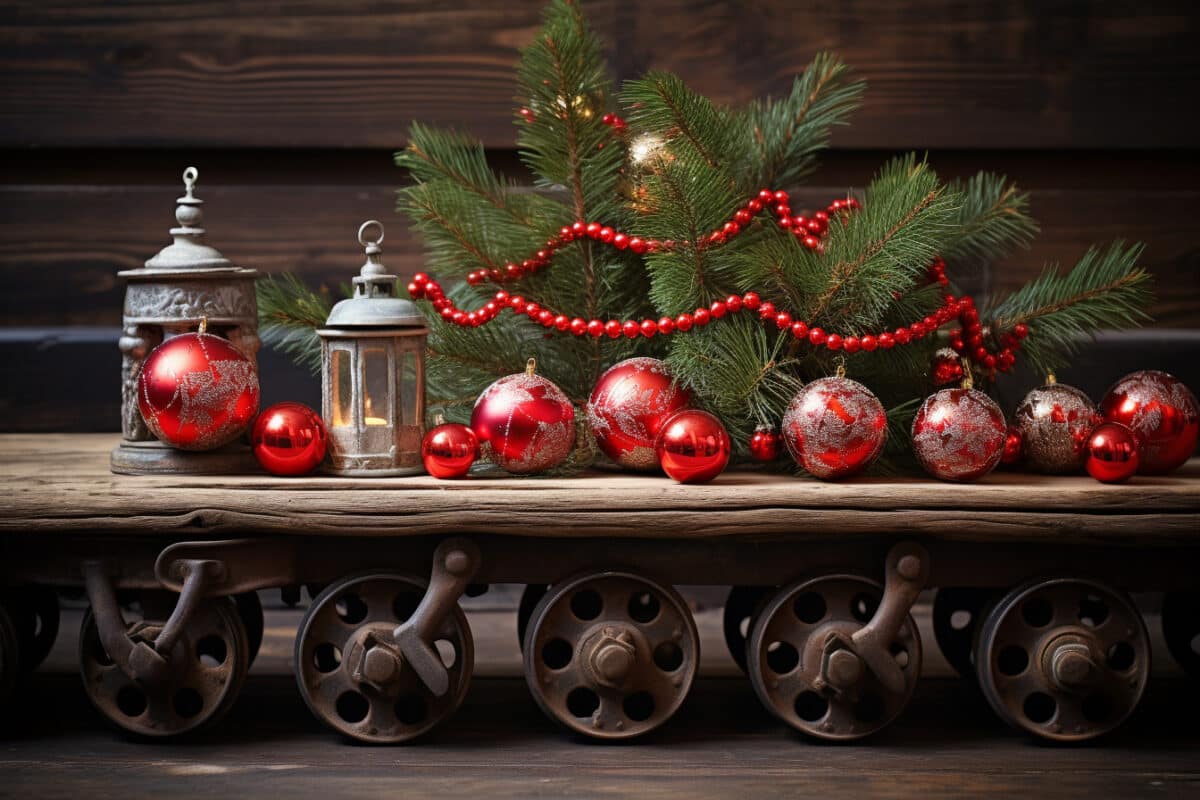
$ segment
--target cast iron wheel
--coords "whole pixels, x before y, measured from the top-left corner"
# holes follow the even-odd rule
[[[401,655],[392,632],[413,614],[425,593],[426,583],[416,577],[387,573],[371,573],[346,578],[327,587],[312,603],[301,624],[295,647],[296,675],[301,694],[315,716],[343,735],[370,744],[390,744],[408,741],[425,733],[458,709],[468,689],[473,667],[473,641],[465,615],[458,605],[442,627],[434,644],[450,676],[449,690],[439,698],[433,694]]]
[[[699,660],[699,641],[694,622],[683,600],[672,588],[628,572],[606,571],[581,575],[552,586],[533,611],[525,637],[524,658],[525,675],[533,697],[547,715],[574,732],[597,739],[618,740],[643,735],[665,723],[681,705],[693,682]]]
[[[193,733],[215,724],[230,710],[239,693],[249,666],[249,649],[244,627],[233,602],[228,597],[201,602],[167,658],[170,667],[163,681],[154,685],[130,679],[112,660],[101,643],[97,626],[91,609],[84,615],[79,640],[79,660],[85,690],[95,707],[111,722],[134,735],[151,738],[161,738]],[[154,614],[145,619],[127,622],[127,631],[134,640],[152,643],[165,621],[165,615]],[[146,608],[161,604],[145,603]]]
[[[4,605],[0,603],[0,709],[4,709],[14,692],[21,669],[21,656],[19,639],[16,627]]]
[[[1178,664],[1192,677],[1200,676],[1200,593],[1190,592],[1169,592],[1164,595],[1161,615],[1163,634],[1169,651]]]
[[[966,587],[945,587],[937,590],[932,608],[932,624],[937,644],[943,656],[960,675],[974,681],[976,673],[972,657],[975,639],[983,615],[996,592],[990,589]]]
[[[743,674],[747,673],[747,640],[752,629],[756,612],[770,592],[767,588],[755,586],[732,586],[723,607],[723,633],[728,652]]]
[[[518,646],[524,652],[525,638],[529,620],[538,603],[548,590],[550,586],[543,584],[527,584],[523,591],[519,602],[517,622]]]
[[[232,596],[238,613],[242,621],[247,637],[249,652],[249,665],[253,664],[260,650],[265,630],[264,614],[262,604],[257,592],[247,592]]]
[[[758,615],[748,643],[749,677],[762,703],[792,728],[821,739],[838,740],[860,739],[881,729],[893,721],[909,703],[920,672],[922,652],[917,626],[909,614],[888,648],[905,678],[902,692],[889,691],[852,650],[841,644],[872,619],[883,595],[880,584],[857,575],[830,575],[796,582],[776,593]]]
[[[1141,615],[1127,596],[1102,583],[1083,579],[1061,578],[1028,582],[1005,595],[982,623],[974,659],[982,691],[997,715],[1019,729],[1050,741],[1077,742],[1098,737],[1118,727],[1133,711],[1143,694],[1150,671],[1150,651],[1147,632]]]

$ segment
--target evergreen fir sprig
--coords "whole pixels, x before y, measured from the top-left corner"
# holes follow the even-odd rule
[[[622,104],[628,109],[629,123],[637,130],[664,137],[677,155],[689,153],[702,160],[710,169],[717,170],[724,164],[729,164],[729,155],[745,145],[738,121],[729,110],[719,107],[703,96],[690,90],[678,76],[663,72],[649,72],[645,77],[625,83],[621,95]]]
[[[1038,223],[1029,213],[1029,197],[1003,175],[981,171],[966,181],[956,180],[949,185],[949,190],[958,196],[960,205],[953,221],[953,229],[942,248],[940,255],[957,270],[973,266],[979,267],[997,260],[1018,248],[1027,248],[1039,231]]]
[[[267,276],[257,282],[256,289],[261,339],[264,343],[280,350],[316,374],[320,372],[321,364],[320,343],[315,331],[324,325],[336,300],[327,289],[313,290],[297,277],[291,274]],[[343,286],[342,296],[349,296],[349,291]]]

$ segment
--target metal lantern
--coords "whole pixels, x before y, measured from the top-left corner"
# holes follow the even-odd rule
[[[331,311],[325,327],[317,331],[322,344],[323,417],[327,426],[330,458],[325,471],[338,475],[379,476],[419,474],[423,472],[420,450],[424,424],[424,354],[428,330],[423,316],[413,302],[397,296],[397,276],[387,274],[379,259],[384,233],[382,224],[372,219],[360,227],[357,240],[364,246],[367,260],[354,280],[354,297],[339,302]],[[372,228],[379,232],[375,240],[365,238]]]
[[[175,241],[139,268],[117,273],[127,280],[122,334],[118,344],[122,353],[122,441],[111,454],[111,471],[126,474],[172,473],[224,473],[255,470],[255,463],[246,444],[236,442],[216,450],[200,452],[176,450],[156,440],[142,419],[137,400],[137,379],[143,360],[158,344],[173,336],[198,330],[206,320],[208,332],[227,338],[253,362],[261,343],[257,333],[258,319],[255,286],[257,271],[236,266],[204,240],[202,201],[193,195],[199,171],[189,166],[183,173],[185,195],[177,199],[176,218],[179,226],[169,230]]]

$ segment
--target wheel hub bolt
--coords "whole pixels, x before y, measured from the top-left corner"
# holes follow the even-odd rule
[[[399,671],[399,665],[394,654],[380,647],[376,646],[367,650],[364,656],[363,675],[368,681],[376,685],[382,686],[392,681]]]
[[[1095,673],[1095,664],[1092,660],[1090,650],[1084,643],[1069,643],[1061,645],[1054,650],[1051,659],[1051,672],[1056,683],[1066,688],[1088,684]]]
[[[592,671],[599,682],[605,685],[614,686],[619,684],[627,677],[635,662],[636,652],[632,636],[628,631],[606,626],[591,651],[589,660]]]
[[[827,656],[825,681],[836,690],[846,690],[857,684],[862,675],[862,661],[857,655],[847,649],[838,649]]]

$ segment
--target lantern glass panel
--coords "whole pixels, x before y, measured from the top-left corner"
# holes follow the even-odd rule
[[[332,360],[331,371],[333,385],[331,391],[331,396],[333,408],[333,417],[332,424],[336,427],[348,427],[354,425],[354,417],[352,369],[352,351],[342,348],[333,348],[330,355]]]
[[[415,425],[419,423],[418,417],[417,398],[418,393],[417,360],[416,353],[409,351],[400,351],[398,355],[401,367],[400,396],[401,402],[399,415],[402,425]]]
[[[362,351],[363,383],[364,390],[363,407],[364,423],[368,426],[388,426],[392,424],[391,382],[389,374],[389,365],[388,350],[380,347],[364,347]]]

